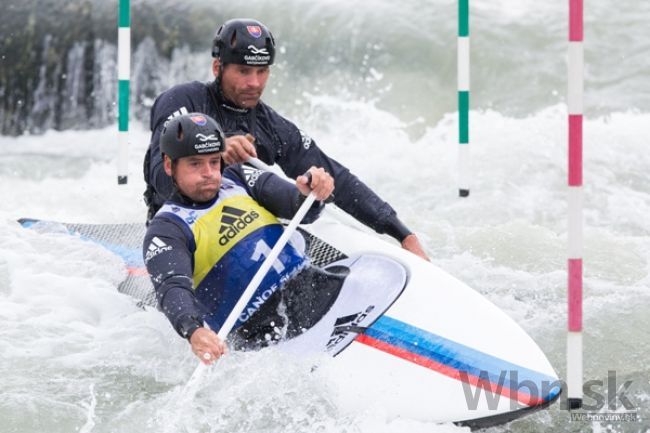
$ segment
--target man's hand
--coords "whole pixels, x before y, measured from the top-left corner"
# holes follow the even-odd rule
[[[228,352],[227,346],[218,336],[215,332],[207,328],[201,327],[192,333],[190,340],[192,350],[204,364],[208,365],[215,361],[220,357]]]
[[[246,162],[251,157],[257,157],[256,150],[254,144],[254,137],[248,133],[246,136],[242,135],[231,136],[226,138],[226,149],[222,156],[226,164],[241,163]]]
[[[430,261],[419,241],[415,234],[410,234],[403,240],[401,244],[403,248],[419,256],[425,260]]]
[[[334,189],[334,179],[322,168],[317,168],[313,166],[307,172],[311,174],[311,183],[307,175],[298,176],[296,180],[296,185],[301,194],[305,196],[308,196],[310,192],[314,192],[317,201],[321,201],[326,200],[332,193]]]

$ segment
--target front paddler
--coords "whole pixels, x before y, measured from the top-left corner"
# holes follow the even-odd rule
[[[301,222],[310,223],[318,217],[323,206],[322,201],[330,196],[334,188],[333,178],[321,168],[312,167],[292,184],[271,173],[261,171],[247,165],[233,164],[224,169],[222,158],[225,147],[225,139],[221,128],[215,120],[201,113],[191,113],[169,119],[161,135],[160,148],[164,161],[164,170],[173,180],[174,192],[151,220],[143,244],[144,260],[154,286],[159,306],[179,334],[189,340],[193,352],[207,365],[228,351],[226,345],[210,328],[218,330],[283,230],[278,218],[290,219],[310,192],[314,192],[317,200]],[[268,308],[279,302],[282,289],[288,282],[309,268],[309,261],[298,244],[290,241],[285,247],[236,324],[234,331],[240,339],[260,341],[280,338],[272,333],[279,328],[282,318],[273,316],[274,308]]]

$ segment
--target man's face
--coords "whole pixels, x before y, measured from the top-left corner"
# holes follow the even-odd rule
[[[173,168],[171,159],[165,155],[164,167],[167,174],[174,177],[180,192],[196,202],[203,202],[211,200],[216,196],[221,183],[221,153],[210,153],[212,154],[198,155],[179,158]]]
[[[269,66],[252,66],[233,64],[228,64],[223,69],[221,79],[221,86],[224,96],[239,107],[244,108],[251,108],[256,105],[261,97],[270,74],[270,70]],[[218,73],[218,61],[215,61],[217,67],[213,66],[215,77]]]

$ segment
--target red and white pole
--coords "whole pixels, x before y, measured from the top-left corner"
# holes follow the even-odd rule
[[[573,410],[582,406],[583,361],[582,356],[582,320],[583,264],[582,260],[583,246],[583,154],[582,138],[583,134],[583,85],[584,69],[583,36],[583,0],[569,0],[569,32],[568,65],[568,201],[568,322],[567,349],[567,388],[569,408]]]

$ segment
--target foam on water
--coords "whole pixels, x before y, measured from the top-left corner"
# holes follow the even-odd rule
[[[278,58],[265,97],[277,111],[288,115],[329,153],[349,167],[397,209],[402,219],[417,232],[434,262],[483,294],[521,324],[541,346],[562,378],[565,373],[567,202],[566,173],[566,48],[568,4],[527,0],[478,0],[471,3],[472,108],[470,126],[472,169],[470,198],[457,197],[457,137],[456,94],[456,1],[372,0],[350,7],[349,1],[253,0],[246,2],[199,0],[189,3],[156,0],[134,4],[132,115],[146,119],[154,95],[171,85],[191,79],[210,80],[209,40],[219,21],[238,16],[255,16],[271,27],[278,42]],[[349,409],[353,392],[342,378],[311,367],[329,360],[294,360],[272,350],[259,354],[233,354],[211,373],[201,385],[197,401],[170,410],[197,362],[160,313],[137,308],[132,300],[115,290],[127,270],[118,258],[99,247],[69,236],[21,229],[15,219],[29,217],[72,222],[107,223],[143,221],[145,212],[141,166],[149,135],[137,124],[132,126],[128,186],[116,185],[116,127],[11,138],[0,136],[0,374],[0,430],[10,432],[161,432],[179,417],[189,431],[448,432],[459,428],[434,425],[424,419],[394,419],[376,408]],[[647,139],[650,105],[647,29],[650,2],[604,0],[585,4],[584,275],[585,380],[603,380],[615,369],[619,386],[626,380],[634,381],[628,393],[638,407],[639,423],[570,423],[568,413],[555,406],[495,431],[587,431],[646,432],[650,429],[650,315],[650,184]],[[8,103],[1,107],[3,124],[36,131],[55,126],[81,128],[112,122],[116,115],[115,31],[106,16],[114,16],[114,3],[95,0],[73,2],[64,10],[54,0],[13,3],[0,18],[10,35],[0,54],[3,77],[25,77],[21,85],[9,80],[0,91]],[[47,56],[38,47],[62,45]],[[82,75],[90,95],[80,91]],[[85,58],[84,43],[95,55]]]
[[[138,309],[132,300],[115,290],[125,273],[123,262],[100,247],[67,235],[22,229],[14,220],[23,216],[78,222],[129,222],[142,220],[145,210],[141,198],[140,162],[149,134],[136,125],[130,153],[130,184],[116,186],[114,134],[112,129],[72,132],[50,132],[40,137],[0,138],[4,153],[0,162],[0,177],[5,205],[0,213],[0,369],[4,378],[0,415],[12,431],[157,431],[169,425],[169,415],[178,416],[187,431],[457,431],[457,426],[435,426],[422,420],[392,419],[374,408],[349,412],[347,403],[353,392],[335,378],[311,370],[314,360],[295,360],[272,350],[259,354],[236,354],[224,360],[203,382],[194,404],[168,411],[197,363],[185,344],[157,311]],[[419,139],[410,139],[401,120],[369,103],[352,102],[331,97],[309,96],[308,115],[300,122],[327,152],[343,162],[397,208],[406,223],[418,232],[434,262],[478,290],[507,312],[535,338],[563,377],[566,312],[566,206],[565,106],[553,106],[520,120],[491,111],[473,113],[473,187],[469,199],[456,198],[456,115],[447,115]],[[649,164],[643,134],[650,116],[644,113],[628,112],[585,121],[585,378],[606,379],[608,370],[616,370],[619,380],[633,380],[632,397],[641,406],[642,424],[617,424],[613,430],[626,431],[648,425],[648,329],[650,233],[650,188],[645,171]],[[578,426],[556,407],[510,425],[511,431],[568,430]]]

